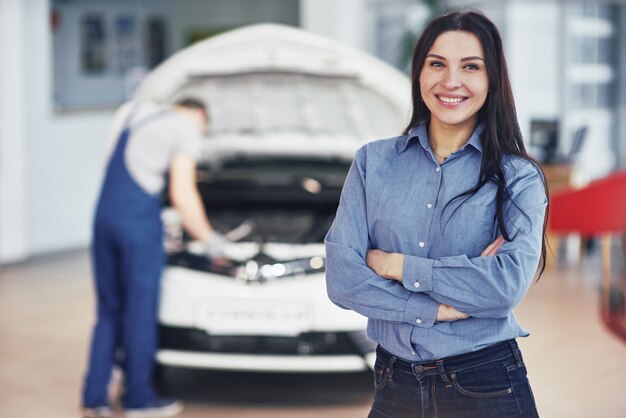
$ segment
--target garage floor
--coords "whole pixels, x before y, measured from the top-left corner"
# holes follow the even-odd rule
[[[79,392],[93,316],[93,298],[87,252],[81,252],[40,258],[21,264],[4,266],[0,272],[0,418],[65,418],[78,416]],[[516,311],[519,321],[533,333],[521,343],[542,418],[622,418],[626,407],[626,343],[610,334],[600,320],[599,300],[600,268],[599,254],[591,253],[580,263],[564,263],[545,274]],[[372,393],[370,374],[332,375],[276,375],[169,370],[164,373],[162,381],[164,391],[185,400],[187,407],[181,418],[261,418],[366,417]],[[615,257],[614,282],[626,281],[624,265],[622,258]]]

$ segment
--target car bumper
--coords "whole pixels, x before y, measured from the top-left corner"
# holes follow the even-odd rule
[[[238,371],[312,373],[356,372],[371,369],[370,364],[373,364],[373,353],[367,354],[365,358],[357,355],[301,356],[231,354],[217,353],[191,352],[164,349],[158,352],[157,359],[159,364],[167,366]]]
[[[372,367],[375,357],[374,344],[367,340],[362,331],[346,332],[309,332],[294,336],[211,335],[202,329],[161,326],[160,331],[161,348],[157,355],[157,361],[163,365],[194,368],[234,370],[286,372],[353,372],[366,370]]]

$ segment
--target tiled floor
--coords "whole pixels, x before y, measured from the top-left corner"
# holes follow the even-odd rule
[[[93,299],[88,259],[85,251],[38,259],[27,263],[5,267],[0,270],[0,418],[65,418],[77,416],[78,396],[93,315]],[[532,290],[516,311],[521,323],[533,333],[521,342],[541,416],[545,418],[616,418],[626,416],[626,343],[612,336],[600,322],[598,289],[600,276],[599,255],[590,254],[581,265],[574,263],[551,269]],[[261,418],[366,417],[372,392],[369,374],[338,376],[299,376],[170,371],[166,374],[165,389],[187,401],[188,408],[180,417]],[[615,281],[624,280],[624,266],[620,259],[614,271]]]

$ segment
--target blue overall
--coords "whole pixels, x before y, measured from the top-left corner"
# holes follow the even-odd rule
[[[158,342],[157,315],[160,283],[165,257],[162,244],[161,203],[160,197],[148,194],[131,177],[124,160],[125,151],[131,132],[130,125],[131,113],[118,139],[106,173],[95,215],[92,255],[97,292],[97,321],[94,328],[87,375],[84,382],[83,407],[96,407],[108,405],[108,385],[114,365],[120,364],[124,372],[124,394],[122,400],[123,406],[127,408],[142,407],[157,398],[153,384],[154,363]],[[153,115],[134,125],[134,131],[148,120],[158,115]]]

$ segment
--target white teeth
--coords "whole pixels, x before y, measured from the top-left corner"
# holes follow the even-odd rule
[[[442,102],[452,104],[460,103],[463,99],[461,98],[451,98],[439,96],[439,98]]]

